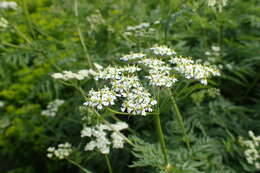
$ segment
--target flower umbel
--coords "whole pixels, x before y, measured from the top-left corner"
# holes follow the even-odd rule
[[[63,144],[59,144],[57,149],[54,147],[50,147],[47,149],[48,153],[47,156],[48,158],[52,158],[55,157],[59,159],[63,159],[69,156],[72,152],[72,147],[70,143],[67,142]]]
[[[86,106],[95,107],[100,110],[107,106],[116,104],[115,103],[115,101],[117,97],[116,93],[108,88],[109,87],[105,87],[98,91],[94,91],[93,89],[89,92],[87,101],[83,104]]]
[[[127,124],[123,122],[116,122],[118,123],[108,125],[104,124],[99,124],[93,127],[84,127],[81,132],[81,137],[90,137],[93,139],[88,143],[86,144],[85,149],[86,151],[90,151],[95,149],[96,148],[103,154],[108,154],[110,151],[110,147],[112,143],[113,148],[123,148],[124,144],[124,138],[121,136],[119,131],[123,130],[127,128],[128,128],[128,124]],[[109,136],[109,131],[113,132],[110,134],[111,139],[107,136]]]

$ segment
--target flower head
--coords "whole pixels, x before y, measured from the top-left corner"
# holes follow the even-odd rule
[[[117,97],[116,93],[108,88],[109,87],[105,87],[98,91],[94,91],[93,89],[89,92],[87,101],[83,104],[86,106],[95,107],[98,109],[104,109],[102,108],[110,105],[114,105]]]
[[[114,124],[108,124],[110,125],[104,124],[99,124],[93,127],[84,127],[82,131],[81,132],[81,137],[90,137],[93,139],[88,143],[86,144],[85,149],[87,151],[91,151],[95,149],[95,148],[103,154],[108,154],[110,151],[110,147],[112,143],[114,149],[115,148],[123,148],[124,140],[124,139],[121,134],[120,136],[120,131],[125,129],[128,128],[128,124],[127,124],[123,122],[118,122]],[[109,137],[109,133],[111,130],[112,134],[110,136],[112,139],[112,141]]]
[[[175,51],[171,49],[166,46],[162,45],[163,46],[156,46],[149,49],[153,51],[152,52],[156,55],[163,56],[168,55],[166,56],[175,55],[176,53]]]
[[[70,147],[72,147],[70,143],[67,142],[63,144],[59,144],[58,147],[58,148],[53,147],[49,147],[47,150],[48,152],[47,157],[51,158],[56,157],[59,159],[63,159],[67,157],[72,153],[72,148]]]

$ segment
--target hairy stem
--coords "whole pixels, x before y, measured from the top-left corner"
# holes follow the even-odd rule
[[[112,167],[109,159],[107,154],[103,155],[105,156],[106,163],[109,171],[109,173],[113,173]]]
[[[159,114],[155,114],[155,118],[153,119],[155,119],[156,129],[159,137],[159,141],[161,146],[161,150],[162,150],[164,157],[166,167],[167,166],[169,165],[168,154],[165,142],[164,136],[161,125],[160,118],[160,114],[158,113]]]
[[[184,124],[184,122],[181,114],[177,105],[175,97],[174,98],[173,94],[171,94],[171,99],[173,104],[173,108],[175,112],[177,119],[179,125],[182,131],[183,137],[184,135],[184,140],[188,148],[190,148],[190,142],[188,137],[187,134]]]

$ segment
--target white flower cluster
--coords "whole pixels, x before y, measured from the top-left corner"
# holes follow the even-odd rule
[[[126,55],[119,59],[125,61],[129,61],[139,59],[146,57],[146,54],[140,53],[133,53]]]
[[[193,61],[186,58],[174,58],[170,60],[170,63],[175,64],[176,64],[175,70],[180,73],[183,74],[186,79],[192,79],[199,80],[201,84],[207,85],[207,79],[213,76],[220,76],[220,73],[218,69],[212,66],[203,64],[195,63]]]
[[[162,73],[159,73],[155,74],[151,74],[145,78],[149,79],[150,85],[158,87],[172,87],[173,84],[178,81],[174,76],[166,75]]]
[[[163,56],[168,55],[166,56],[175,55],[176,53],[175,51],[171,49],[166,46],[162,45],[164,46],[156,46],[149,49],[153,51],[152,52],[156,55]]]
[[[121,111],[124,112],[126,111],[127,112],[130,114],[137,115],[144,115],[144,116],[148,113],[146,112],[151,112],[153,111],[152,107],[157,104],[157,101],[151,97],[151,94],[143,88],[140,87],[140,88],[133,89],[130,93],[128,93],[126,98],[123,102],[122,106],[121,107]]]
[[[223,6],[224,8],[227,4],[228,0],[208,0],[208,6],[214,9],[215,10],[219,10],[217,11],[222,12]]]
[[[141,24],[134,26],[128,26],[125,33],[124,34],[124,35],[129,36],[144,37],[148,37],[154,34],[155,33],[155,29],[150,26],[153,24],[147,23],[141,23]]]
[[[121,78],[117,80],[116,79],[111,81],[112,89],[114,91],[118,93],[118,95],[122,96],[123,97],[127,97],[127,95],[130,91],[131,93],[131,89],[136,88],[142,87],[141,86],[141,84],[138,77],[136,76],[121,76]]]
[[[177,80],[174,76],[170,74],[171,68],[172,67],[167,66],[164,61],[157,59],[146,59],[138,61],[138,63],[143,65],[149,68],[149,76],[145,76],[148,80],[149,78],[150,83],[152,86],[161,87],[171,87]]]
[[[87,78],[94,73],[94,71],[90,69],[91,70],[86,70],[82,69],[84,70],[80,70],[76,73],[74,73],[70,71],[64,71],[60,73],[53,73],[51,76],[55,79],[65,80],[65,81],[74,79],[78,80],[82,80],[86,78]]]
[[[51,102],[47,105],[47,109],[42,111],[41,114],[41,115],[45,116],[52,117],[56,116],[56,114],[58,110],[59,107],[63,104],[64,104],[64,100],[60,100],[59,99],[55,100]]]
[[[0,9],[13,9],[13,10],[17,9],[17,3],[12,1],[4,1],[0,2]]]
[[[72,152],[72,147],[70,143],[67,142],[63,144],[59,144],[57,149],[54,147],[50,147],[46,150],[48,151],[47,156],[49,158],[57,157],[59,159],[63,159],[69,156]]]
[[[0,28],[6,28],[8,26],[8,22],[5,18],[1,17],[0,20]]]
[[[87,102],[83,103],[86,106],[94,107],[98,109],[102,109],[107,106],[114,105],[116,100],[121,104],[121,111],[136,115],[138,114],[143,115],[153,111],[153,107],[157,104],[157,101],[153,99],[152,95],[144,88],[138,76],[138,72],[144,69],[148,70],[149,75],[143,77],[148,79],[151,86],[160,87],[172,87],[174,83],[178,81],[177,79],[174,74],[179,73],[176,76],[183,75],[185,78],[199,80],[203,84],[207,85],[207,79],[213,76],[219,76],[220,72],[214,67],[204,64],[200,64],[194,61],[190,58],[184,58],[180,56],[173,57],[168,63],[167,59],[170,57],[162,58],[165,55],[176,55],[175,51],[165,46],[159,46],[149,49],[153,51],[153,58],[144,58],[146,54],[132,54],[122,57],[121,60],[125,61],[139,59],[135,63],[139,65],[131,66],[109,66],[105,68],[99,68],[93,75],[96,80],[101,79],[107,80],[111,89],[107,87],[98,91],[90,90]],[[172,64],[176,67],[171,67],[170,64]],[[145,72],[141,74],[146,74],[146,70]]]
[[[145,66],[149,68],[153,68],[161,66],[165,64],[165,62],[161,60],[157,59],[147,58],[148,59],[144,59],[137,62],[138,63]]]
[[[195,62],[190,58],[185,58],[181,56],[179,57],[175,57],[168,61],[171,63],[174,64],[192,64]]]
[[[91,151],[95,149],[96,148],[103,154],[108,154],[110,151],[110,147],[112,143],[114,149],[115,148],[123,148],[124,144],[124,138],[120,135],[120,131],[125,129],[128,128],[128,124],[127,124],[123,122],[116,122],[118,123],[108,125],[102,124],[97,125],[93,127],[84,127],[81,132],[81,137],[92,137],[95,139],[91,140],[87,145],[86,143],[85,150],[87,151]],[[110,138],[108,138],[108,134],[107,134],[110,130],[112,133],[110,136]]]
[[[141,70],[139,67],[135,66],[116,67],[112,67],[110,66],[106,68],[104,68],[104,69],[97,72],[94,76],[95,76],[95,80],[102,79],[106,79],[104,80],[111,79],[120,79],[122,74],[125,73],[134,73]]]
[[[0,108],[3,107],[4,107],[5,103],[4,102],[0,100]]]
[[[105,87],[98,91],[90,90],[89,94],[88,95],[88,100],[82,105],[86,106],[95,107],[100,110],[107,106],[112,105],[116,104],[115,103],[116,98],[117,94],[113,91],[112,91],[107,87]]]
[[[248,163],[253,165],[258,169],[260,169],[260,136],[255,136],[255,134],[251,131],[249,131],[249,135],[251,138],[251,140],[244,140],[241,136],[239,139],[240,143],[247,148],[244,152],[246,159]]]

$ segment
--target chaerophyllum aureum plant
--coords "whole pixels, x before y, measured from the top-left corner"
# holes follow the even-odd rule
[[[176,102],[176,96],[181,87],[185,88],[185,86],[198,84],[202,86],[207,86],[213,76],[220,76],[220,73],[216,66],[194,60],[189,57],[184,57],[178,54],[172,49],[165,46],[155,46],[139,53],[131,53],[120,58],[125,65],[108,65],[106,68],[98,64],[94,63],[94,69],[86,69],[76,72],[66,71],[52,74],[52,77],[64,84],[75,87],[82,95],[85,100],[80,109],[85,110],[86,114],[82,119],[82,127],[81,136],[83,140],[89,139],[85,146],[85,151],[98,151],[105,156],[109,172],[113,171],[109,160],[107,154],[109,154],[111,149],[123,148],[125,142],[131,146],[136,145],[121,132],[127,129],[132,132],[130,125],[118,119],[117,116],[148,116],[154,119],[161,149],[164,160],[164,168],[166,172],[171,169],[173,163],[170,163],[167,149],[167,145],[165,141],[160,118],[161,106],[162,99],[160,95],[163,91],[171,99],[172,107],[174,111],[183,135],[183,141],[189,149],[191,144],[184,125],[183,119]],[[69,158],[72,151],[70,144],[63,144],[57,149],[53,148],[49,148],[48,157],[57,157],[61,159],[66,159],[86,172],[90,172]],[[85,91],[82,86],[85,80],[89,80],[92,78],[95,82],[95,87],[88,91]],[[110,122],[106,115],[107,111],[117,123]]]

